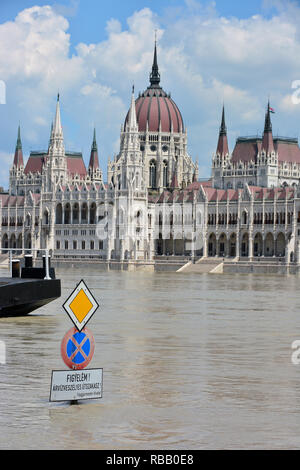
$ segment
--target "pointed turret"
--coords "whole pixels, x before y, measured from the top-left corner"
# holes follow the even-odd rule
[[[135,133],[138,129],[137,119],[136,112],[135,100],[134,91],[134,85],[132,88],[131,102],[130,107],[128,120],[127,125],[129,131],[135,131]]]
[[[157,48],[156,39],[155,41],[154,54],[153,61],[152,70],[150,74],[150,84],[152,88],[159,88],[160,80],[160,75],[158,67],[157,58]]]
[[[57,98],[55,116],[53,121],[51,125],[51,131],[47,158],[46,156],[47,166],[46,180],[45,186],[47,189],[47,191],[51,191],[58,182],[63,185],[67,183],[67,159],[65,153],[64,140],[61,122],[60,107],[59,95],[58,93]]]
[[[59,98],[59,94],[58,92],[57,98],[56,111],[55,118],[53,126],[53,130],[52,130],[54,137],[58,137],[63,138],[63,135],[61,123],[60,108]]]
[[[264,131],[262,143],[262,150],[264,150],[267,154],[273,152],[274,150],[274,146],[272,132],[272,125],[270,115],[270,104],[268,99],[267,112],[266,110],[265,120]]]
[[[17,168],[24,167],[23,156],[22,150],[22,146],[20,134],[20,124],[18,127],[18,133],[17,140],[14,157],[13,165]]]
[[[221,125],[220,128],[217,149],[216,153],[220,155],[221,156],[225,156],[229,154],[229,150],[227,136],[227,130],[225,122],[225,113],[224,106],[223,104],[222,115]]]
[[[56,109],[54,121],[52,122],[51,129],[50,139],[48,151],[49,154],[58,155],[64,155],[65,154],[64,145],[64,141],[62,127],[61,123],[60,106],[59,95],[58,93],[57,98]]]
[[[96,132],[94,127],[93,141],[92,144],[90,157],[89,166],[90,167],[87,167],[93,171],[99,169],[98,149],[97,147],[96,136]]]

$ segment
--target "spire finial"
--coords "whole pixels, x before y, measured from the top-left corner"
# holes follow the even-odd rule
[[[92,144],[90,157],[89,166],[88,168],[93,171],[99,169],[99,168],[98,149],[96,139],[96,130],[94,126],[93,136],[93,140]]]
[[[225,156],[229,154],[229,150],[227,136],[227,130],[225,122],[225,109],[224,104],[223,102],[222,113],[222,117],[220,129],[219,134],[217,149],[216,154],[218,154],[224,157]]]
[[[22,146],[20,132],[20,125],[19,123],[18,128],[17,141],[16,145],[16,149],[22,149]]]
[[[96,130],[94,126],[93,136],[92,149],[92,150],[97,151],[97,147],[96,136]]]
[[[21,168],[19,167],[24,166],[23,159],[22,146],[20,132],[20,125],[19,123],[18,129],[18,133],[16,146],[15,150],[14,161],[13,163],[16,168]]]
[[[131,101],[128,118],[127,124],[131,130],[137,126],[136,110],[135,103],[134,90],[134,86],[133,84],[132,90]]]
[[[270,153],[274,150],[274,146],[272,132],[272,125],[270,115],[270,111],[271,111],[269,98],[268,97],[267,111],[266,109],[265,121],[263,137],[262,144],[262,150],[265,150],[266,153]]]
[[[268,97],[267,111],[266,112],[265,119],[265,123],[264,132],[272,132],[272,127],[270,115],[270,102]]]
[[[225,135],[227,134],[227,130],[225,122],[225,111],[224,102],[223,104],[222,113],[222,117],[220,129],[220,135]]]
[[[153,61],[152,70],[150,74],[150,83],[151,87],[159,87],[160,79],[160,75],[157,62],[157,48],[156,29],[155,31],[155,35],[154,54]]]

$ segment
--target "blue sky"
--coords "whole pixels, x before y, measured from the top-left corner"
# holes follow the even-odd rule
[[[158,30],[158,56],[163,88],[171,93],[181,112],[188,130],[189,152],[194,160],[198,160],[201,178],[209,176],[211,156],[216,146],[222,103],[225,103],[229,143],[232,151],[237,136],[262,133],[266,103],[269,96],[276,113],[272,117],[274,134],[299,137],[300,105],[292,101],[292,83],[300,79],[300,1],[267,0],[199,2],[195,0],[112,1],[86,0],[31,1],[27,0],[0,1],[0,79],[6,83],[6,104],[0,105],[0,123],[2,131],[0,142],[0,185],[8,187],[8,172],[12,161],[18,126],[20,122],[24,156],[26,161],[30,151],[47,148],[51,123],[55,109],[56,93],[60,91],[65,144],[68,149],[82,151],[86,162],[89,158],[93,127],[96,126],[101,165],[105,176],[108,157],[118,152],[120,126],[126,115],[130,100],[130,92],[133,81],[137,92],[146,89],[152,61],[154,30]]]

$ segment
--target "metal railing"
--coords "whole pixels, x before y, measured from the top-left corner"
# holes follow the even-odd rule
[[[27,255],[33,254],[31,253],[34,252],[45,252],[45,275],[44,279],[46,280],[50,280],[51,279],[50,274],[50,265],[49,260],[50,256],[49,253],[49,249],[38,249],[26,248],[25,250]],[[4,254],[8,252],[9,256],[9,268],[10,276],[12,276],[13,255],[15,252],[19,252],[24,253],[24,248],[2,248],[2,254]]]

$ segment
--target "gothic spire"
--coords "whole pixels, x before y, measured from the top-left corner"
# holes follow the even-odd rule
[[[151,87],[156,88],[160,87],[159,86],[160,80],[160,75],[158,67],[157,58],[157,47],[156,38],[155,40],[154,54],[153,61],[152,70],[150,74],[150,83]]]
[[[227,135],[227,131],[225,121],[225,114],[224,105],[223,103],[222,113],[222,117],[220,131],[220,135]]]
[[[128,120],[128,124],[127,125],[129,130],[137,130],[138,127],[136,113],[135,99],[134,92],[134,85],[132,88],[131,102],[130,107]]]
[[[262,145],[262,150],[263,150],[267,153],[274,151],[274,146],[272,132],[272,125],[270,115],[270,104],[268,99],[267,110],[265,116],[264,132],[263,136]]]
[[[93,140],[91,150],[89,165],[89,169],[95,170],[99,168],[98,150],[97,146],[96,137],[96,132],[94,127]]]
[[[57,98],[56,111],[55,118],[54,122],[53,129],[54,136],[58,137],[62,137],[62,129],[61,122],[60,109],[59,94],[58,92]]]
[[[20,132],[20,124],[18,127],[18,133],[15,151],[14,159],[13,164],[16,168],[21,168],[19,167],[24,166],[23,158],[22,147]]]
[[[268,99],[267,112],[266,110],[265,121],[264,132],[272,132],[272,127],[270,115],[270,104]]]
[[[93,151],[97,151],[98,150],[97,148],[96,135],[96,131],[94,127],[93,140],[92,145],[92,149]]]
[[[225,122],[225,112],[224,105],[223,103],[222,116],[221,123],[217,148],[217,152],[216,153],[222,156],[228,155],[229,154],[229,150],[227,136],[227,130]]]
[[[57,97],[55,117],[53,123],[52,121],[50,139],[48,151],[49,154],[58,154],[63,155],[65,154],[64,145],[64,141],[62,127],[61,123],[60,106],[59,95],[58,93]]]

